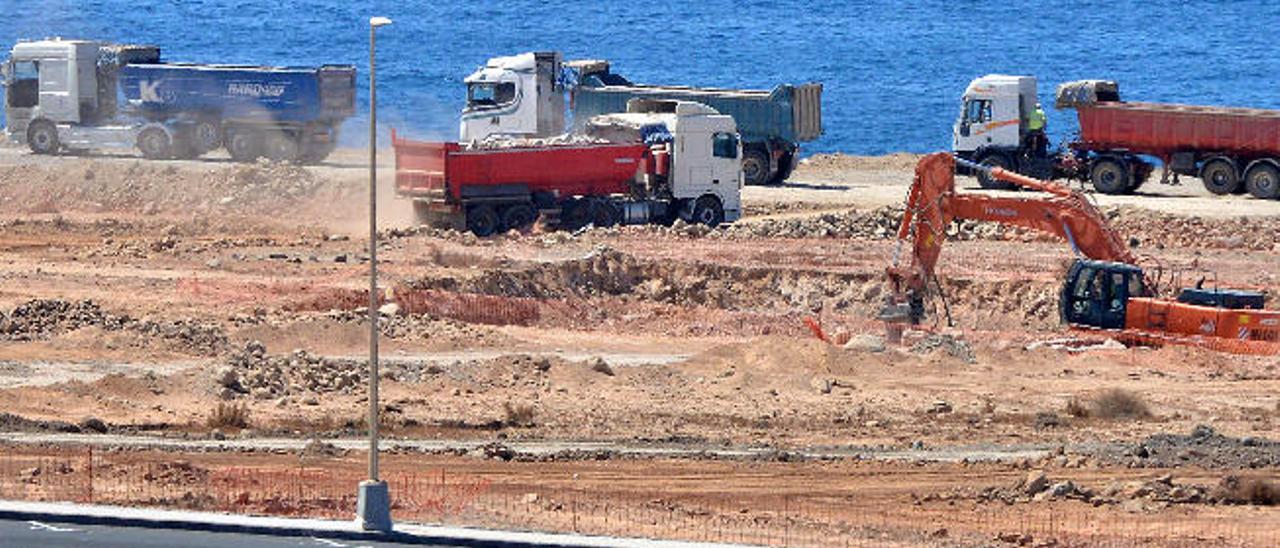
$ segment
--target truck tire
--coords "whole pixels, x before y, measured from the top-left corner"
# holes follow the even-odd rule
[[[749,148],[744,148],[742,162],[742,170],[744,178],[745,185],[763,185],[771,181],[770,164],[767,151],[762,148],[753,147]]]
[[[145,158],[155,160],[172,158],[174,149],[172,140],[167,132],[160,128],[156,127],[146,128],[138,134],[136,145]]]
[[[27,130],[27,139],[28,145],[31,151],[36,154],[57,154],[61,147],[57,131],[56,125],[48,120],[37,120],[30,123]]]
[[[561,211],[559,224],[561,228],[568,230],[576,230],[581,228],[593,221],[593,212],[592,210],[593,202],[587,200],[577,199],[568,199],[560,203]]]
[[[310,143],[304,147],[299,159],[300,162],[306,165],[314,165],[322,163],[331,154],[335,148],[333,144]]]
[[[249,129],[237,129],[229,131],[226,141],[226,147],[231,158],[238,162],[254,162],[262,155],[262,136],[259,132]]]
[[[500,226],[500,220],[498,214],[491,205],[477,205],[468,208],[466,215],[466,228],[478,237],[487,237],[492,235],[497,232]]]
[[[618,224],[621,218],[622,213],[618,205],[610,201],[601,201],[596,203],[592,213],[592,224],[598,228],[609,228]]]
[[[779,168],[768,184],[774,186],[783,184],[791,175],[795,167],[795,152],[791,152],[783,155],[779,160]]]
[[[1280,198],[1280,172],[1275,165],[1269,162],[1264,161],[1255,163],[1248,168],[1245,177],[1245,186],[1250,194],[1257,198],[1264,199],[1273,199]]]
[[[197,156],[216,149],[222,146],[223,142],[223,133],[220,121],[215,118],[204,117],[199,119],[194,125],[191,130],[191,145],[197,152]]]
[[[692,222],[703,224],[710,227],[716,227],[724,221],[724,211],[720,200],[713,196],[707,195],[699,198],[695,204],[692,218]]]
[[[504,229],[509,230],[514,229],[521,230],[535,222],[537,218],[537,212],[530,204],[516,204],[504,208],[501,214],[501,221]]]
[[[1200,172],[1200,177],[1206,189],[1216,195],[1226,195],[1235,193],[1240,188],[1241,182],[1235,167],[1232,163],[1224,159],[1216,159],[1208,162],[1203,166]]]
[[[1101,158],[1093,162],[1090,172],[1090,180],[1095,189],[1099,192],[1112,195],[1125,194],[1131,190],[1131,174],[1128,166],[1121,160],[1114,158]]]
[[[980,171],[977,176],[980,187],[984,189],[993,190],[1013,190],[1017,187],[1011,183],[995,179]],[[1011,170],[1011,163],[1004,155],[997,152],[993,152],[981,157],[977,163],[986,167],[993,168],[997,167],[1002,169]]]
[[[263,155],[267,158],[273,161],[286,163],[290,163],[298,161],[300,148],[298,140],[288,133],[277,131],[271,131],[265,138],[263,149]]]

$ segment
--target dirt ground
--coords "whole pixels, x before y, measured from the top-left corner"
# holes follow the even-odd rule
[[[1213,489],[1244,471],[1280,488],[1280,358],[1235,356],[1188,348],[1130,349],[1097,342],[1082,352],[1057,321],[1057,290],[1071,251],[1060,242],[995,226],[961,222],[938,267],[954,327],[947,327],[939,308],[935,333],[911,333],[903,346],[887,345],[875,314],[884,296],[883,272],[893,253],[892,236],[917,157],[906,155],[865,158],[835,155],[808,158],[786,186],[745,189],[745,219],[726,229],[630,227],[573,234],[540,230],[479,240],[467,234],[414,226],[410,206],[391,193],[392,166],[380,165],[380,259],[385,306],[382,331],[384,425],[390,437],[507,443],[568,440],[626,444],[671,444],[711,453],[746,447],[778,451],[766,481],[732,458],[717,464],[730,480],[681,482],[681,490],[735,491],[746,502],[787,485],[817,485],[844,494],[893,492],[867,506],[925,509],[941,524],[966,514],[981,497],[1030,511],[1073,504],[1103,514],[1127,502],[1140,515],[1173,523],[1280,523],[1275,505],[1224,506],[1224,496],[1174,502],[1146,493],[1095,505],[1086,497],[1001,496],[1033,468],[1095,488],[1159,471]],[[224,161],[150,162],[124,157],[34,157],[14,148],[0,151],[0,430],[137,434],[189,438],[355,437],[363,429],[367,301],[367,169],[361,151],[341,151],[324,166],[239,165]],[[1180,273],[1177,284],[1204,277],[1214,284],[1265,289],[1274,308],[1280,283],[1280,203],[1210,195],[1193,179],[1179,187],[1149,184],[1142,195],[1096,199],[1137,251]],[[786,462],[785,455],[850,447],[924,450],[960,456],[928,465],[937,477],[920,476],[909,463],[855,474],[845,458],[823,464]],[[1048,456],[975,474],[962,461],[1011,446],[1037,448]],[[648,493],[667,488],[643,475],[650,463],[612,455],[611,475]],[[815,340],[803,321],[810,316],[852,340],[840,348]],[[677,459],[661,465],[672,476],[710,474],[700,460]],[[453,459],[442,466],[508,470],[482,456]],[[595,466],[569,456],[556,465],[588,473]],[[211,419],[219,406],[248,409],[242,417]]]

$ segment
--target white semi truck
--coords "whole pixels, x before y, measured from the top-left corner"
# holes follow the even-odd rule
[[[392,135],[396,159],[396,190],[399,195],[413,200],[420,222],[464,227],[481,237],[507,230],[524,228],[545,217],[549,224],[572,230],[584,226],[609,227],[621,224],[670,223],[678,219],[714,227],[741,217],[742,147],[733,119],[699,103],[633,99],[627,112],[597,116],[586,124],[585,134],[593,138],[588,142],[551,143],[521,140],[502,146],[469,146],[465,143],[415,141]]]
[[[13,46],[3,68],[5,92],[6,135],[14,142],[27,144],[34,153],[45,154],[102,149],[137,150],[150,159],[193,158],[224,146],[233,160],[250,161],[263,156],[278,161],[319,162],[336,147],[338,126],[354,112],[355,68],[346,64],[287,68],[234,65],[216,65],[161,62],[159,47],[123,45],[95,41],[57,39],[19,42]]]
[[[694,102],[704,104],[735,120],[743,145],[742,163],[746,185],[778,184],[788,177],[799,159],[800,144],[817,139],[822,134],[821,103],[822,84],[812,83],[797,86],[782,84],[771,90],[743,90],[636,84],[611,71],[608,61],[599,60],[563,61],[560,52],[534,52],[494,58],[465,79],[467,87],[467,103],[462,113],[460,140],[464,142],[484,139],[492,135],[520,137],[547,137],[559,135],[567,130],[580,131],[584,123],[597,115],[626,112],[632,99]],[[570,115],[573,119],[572,127],[565,121]]]

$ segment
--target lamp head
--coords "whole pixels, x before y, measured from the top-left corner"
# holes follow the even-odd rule
[[[392,20],[386,17],[370,17],[369,22],[370,26],[374,28],[385,26],[391,24]]]

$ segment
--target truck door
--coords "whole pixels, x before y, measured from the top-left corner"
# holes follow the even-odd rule
[[[56,122],[79,122],[79,111],[77,97],[69,88],[71,80],[69,70],[69,62],[64,59],[47,59],[38,61],[39,99],[39,106],[43,116]]]
[[[712,134],[711,139],[711,163],[713,170],[710,181],[714,193],[720,198],[725,210],[734,210],[739,209],[739,199],[742,176],[740,154],[740,142],[737,133],[726,131],[720,131]]]
[[[702,132],[692,132],[679,136],[680,144],[678,154],[679,161],[683,164],[686,175],[686,188],[685,195],[690,196],[697,196],[710,190],[712,178],[711,145],[710,134]]]
[[[953,149],[957,151],[969,152],[990,144],[991,135],[986,134],[985,126],[992,120],[992,99],[966,98],[963,104],[961,115],[956,125],[954,139]]]

